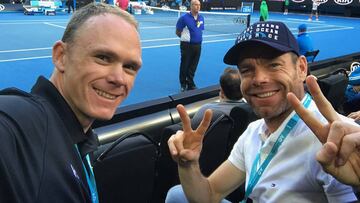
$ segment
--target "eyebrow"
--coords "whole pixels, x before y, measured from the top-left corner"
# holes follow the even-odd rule
[[[121,57],[117,54],[116,53],[116,52],[109,50],[105,48],[99,48],[97,49],[96,49],[92,52],[96,55],[97,54],[103,54],[110,57],[115,59],[117,60],[123,58]],[[137,60],[129,59],[130,62],[126,61],[124,62],[127,62],[123,64],[125,64],[135,66],[138,68],[142,67],[141,66],[141,62]]]
[[[92,51],[93,54],[103,54],[113,58],[119,58],[117,54],[113,51],[111,51],[107,49],[102,48],[98,48]]]

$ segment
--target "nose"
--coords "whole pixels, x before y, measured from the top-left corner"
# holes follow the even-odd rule
[[[124,70],[123,64],[117,64],[117,65],[112,67],[110,72],[108,76],[108,81],[113,84],[117,86],[120,86],[125,84],[126,83],[126,79],[125,74],[126,74]]]
[[[260,85],[264,83],[267,83],[269,79],[268,80],[269,76],[269,73],[264,70],[265,69],[260,68],[256,68],[254,72],[253,81],[254,84],[256,85]]]

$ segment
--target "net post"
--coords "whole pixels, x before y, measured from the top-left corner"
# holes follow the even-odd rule
[[[250,19],[251,15],[249,13],[247,16],[247,25],[245,26],[250,27]]]

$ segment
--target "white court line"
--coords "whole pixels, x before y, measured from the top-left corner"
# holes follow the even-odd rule
[[[45,58],[49,58],[52,56],[38,56],[40,57],[36,57],[20,58],[10,59],[0,60],[0,63],[5,62],[20,61],[25,60],[29,60]],[[157,45],[153,46],[146,46],[142,47],[142,49],[146,49],[157,48],[166,47],[177,46],[180,44],[178,43],[174,44]],[[343,28],[329,29],[325,30],[309,31],[312,33],[316,32],[320,32],[335,31],[342,30],[355,29],[352,27],[345,27]],[[234,38],[229,38],[231,39],[212,40],[207,40],[203,41],[204,45],[206,43],[212,43],[228,41],[235,40]],[[17,52],[17,51],[32,50],[30,49],[25,49],[21,50],[12,50],[0,51],[0,53]],[[151,40],[146,41],[148,42],[155,41],[161,41],[161,39],[155,39]],[[52,48],[35,48],[39,50],[51,49]],[[226,35],[232,35],[230,34],[223,34]],[[297,29],[293,29],[291,30],[295,30]],[[212,36],[214,35],[210,35],[208,36]],[[174,38],[177,39],[179,38]]]
[[[0,54],[3,53],[23,52],[32,51],[50,50],[53,48],[51,47],[47,47],[43,48],[38,48],[26,49],[8,50],[0,50]],[[175,38],[165,38],[155,39],[141,40],[141,43],[147,42],[151,42],[164,41],[176,40],[180,39],[177,37],[173,37]],[[231,34],[226,34],[208,35],[204,35],[203,38],[219,37],[222,36],[230,36],[240,34],[238,33],[229,33]]]
[[[0,60],[0,63],[5,62],[21,61],[26,60],[40,59],[45,58],[51,58],[51,56],[40,56],[38,57],[34,57],[20,58],[10,59]],[[149,46],[145,46],[141,48],[143,49],[159,48],[166,47],[177,46],[180,44],[178,43],[174,44],[167,44],[163,45]],[[234,39],[232,38],[230,39],[215,40],[203,41],[203,44],[209,43],[213,43],[227,41],[233,41]]]
[[[169,44],[163,45],[147,46],[141,48],[143,49],[159,48],[166,47],[177,46],[180,44],[178,43],[174,44]],[[212,43],[221,42],[228,41],[232,41],[236,40],[232,38],[230,39],[225,39],[217,40],[213,40],[203,41],[203,44]]]
[[[48,21],[55,22],[68,22],[68,19],[48,19],[46,20],[0,20],[0,24],[3,23],[22,23],[37,22],[50,22]]]
[[[3,50],[1,51],[0,49],[0,53],[5,53],[20,52],[33,51],[44,50],[48,50],[53,48],[51,47],[46,47],[44,48],[39,48],[25,49],[9,50]]]
[[[141,43],[146,42],[150,42],[163,41],[176,40],[180,39],[177,37],[173,37],[175,38],[165,38],[155,39],[141,40]],[[237,35],[240,33],[227,33],[229,34],[224,34],[208,35],[203,35],[203,38],[220,37],[223,36],[228,36]],[[0,52],[1,54],[1,50]]]
[[[51,22],[52,21],[47,21],[41,20],[42,21],[32,22],[0,22],[0,25],[29,25],[38,24],[42,24],[47,22]],[[55,23],[66,23],[67,25],[68,21],[53,21]]]
[[[325,23],[325,21],[322,21],[318,20],[320,21],[312,20],[314,21],[310,21],[307,19],[301,19],[291,18],[287,18],[287,20],[294,21],[306,22],[311,23]]]
[[[305,21],[309,23],[306,25],[310,26],[314,25],[314,27],[319,27],[319,28],[331,26],[335,27],[346,28],[353,28],[353,27],[338,25],[334,25],[326,23],[318,23],[321,22],[326,22],[324,21],[307,21],[307,20]],[[301,21],[302,23],[302,20],[296,19],[286,18],[289,20],[277,20],[278,21],[286,22],[291,23],[295,23],[292,21]],[[288,19],[292,19],[290,20]]]
[[[49,25],[52,26],[61,28],[65,29],[65,26],[62,26],[51,23],[45,22],[43,24]]]
[[[327,31],[332,31],[347,30],[354,29],[354,27],[345,27],[343,28],[337,28],[331,29],[327,29]],[[324,32],[322,31],[324,30],[311,30],[313,31],[308,31],[308,33],[309,33]]]
[[[5,62],[21,61],[26,60],[40,59],[45,58],[50,58],[53,56],[39,56],[37,57],[32,57],[22,58],[10,59],[0,60],[0,63]]]
[[[170,28],[174,28],[175,30],[175,26],[173,25],[169,26],[148,26],[140,27],[140,30],[144,30],[159,29]],[[206,25],[207,27],[211,26],[232,25],[235,23],[207,23]]]

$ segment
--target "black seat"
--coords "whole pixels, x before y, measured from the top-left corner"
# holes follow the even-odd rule
[[[220,164],[226,160],[230,153],[235,142],[247,127],[249,123],[257,119],[257,118],[249,104],[245,103],[240,103],[229,109],[229,112],[225,112],[217,110],[213,110],[213,115],[210,127],[209,128],[205,135],[203,143],[203,148],[199,160],[202,173],[206,176],[210,175]],[[158,194],[156,195],[160,198],[153,202],[164,202],[166,195],[166,193],[171,187],[180,183],[178,176],[176,163],[171,158],[168,147],[167,142],[171,135],[176,133],[177,130],[181,130],[182,126],[179,124],[175,124],[169,126],[164,129],[160,143],[160,149],[161,155],[159,161],[159,173],[157,187]],[[227,197],[227,199],[233,202],[238,202],[243,199],[244,193],[244,184]],[[202,117],[201,113],[194,116],[191,124],[193,128],[197,127],[201,121]]]
[[[325,97],[327,98],[334,108],[336,110],[340,113],[342,113],[342,106],[344,102],[345,98],[345,91],[348,84],[348,78],[345,70],[340,69],[330,74],[326,77],[324,78],[318,79],[318,83]]]
[[[156,175],[156,164],[159,150],[157,144],[152,141],[149,137],[141,133],[129,133],[121,137],[111,145],[101,146],[95,154],[99,161],[94,164],[94,170],[100,202],[120,202],[124,203],[143,202],[150,202],[153,194]]]
[[[212,120],[210,126],[204,136],[203,146],[199,161],[202,173],[207,176],[211,174],[227,157],[226,150],[228,143],[228,135],[233,126],[233,120],[223,112],[214,110]],[[164,129],[160,143],[160,151],[161,155],[159,159],[159,166],[158,170],[159,172],[156,187],[156,199],[152,202],[164,202],[167,192],[171,187],[180,183],[178,176],[176,163],[172,159],[168,147],[167,142],[171,135],[176,133],[178,130],[182,130],[182,126],[179,124],[175,124],[169,126]],[[198,126],[201,120],[196,119],[192,119],[192,127],[194,128]]]
[[[315,50],[306,52],[304,56],[308,59],[308,62],[314,62],[315,59],[318,54],[319,54],[320,50],[319,49]]]

